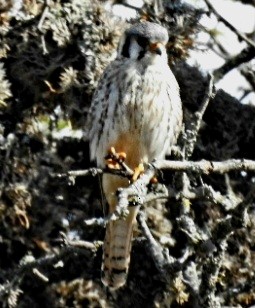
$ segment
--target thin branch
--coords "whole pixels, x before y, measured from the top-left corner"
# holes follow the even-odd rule
[[[95,177],[95,176],[103,174],[111,174],[120,176],[128,178],[130,178],[130,172],[125,171],[127,170],[119,169],[110,169],[106,168],[104,169],[98,168],[93,168],[95,167],[87,169],[81,170],[72,170],[65,173],[54,173],[50,175],[54,178],[68,178],[71,183],[74,184],[75,182],[76,177],[80,177],[91,176]]]
[[[176,273],[180,271],[185,266],[190,255],[190,251],[188,250],[183,251],[183,255],[178,259],[170,256],[167,250],[164,250],[161,245],[159,245],[152,235],[150,230],[146,222],[144,213],[140,210],[137,216],[137,220],[143,234],[147,240],[148,244],[148,249],[149,249],[155,264],[162,276],[162,280],[169,281],[169,277],[172,280]]]
[[[78,252],[82,252],[85,251],[74,246],[67,246],[62,248],[59,252],[52,254],[48,254],[41,258],[32,260],[31,262],[27,262],[21,265],[15,270],[12,272],[8,272],[5,284],[0,285],[0,299],[4,294],[8,294],[12,289],[18,285],[20,285],[25,275],[31,272],[41,279],[45,280],[46,282],[48,278],[39,271],[38,268],[46,266],[54,266],[58,262],[71,256],[77,255]],[[92,252],[96,249],[96,245],[89,243],[91,245],[87,245],[86,249],[92,251]]]
[[[43,24],[48,14],[49,10],[50,2],[49,0],[45,0],[43,11],[42,13],[37,27],[38,27],[38,30],[41,31]]]
[[[208,74],[208,86],[204,96],[204,98],[200,107],[198,111],[195,113],[194,118],[190,126],[185,132],[186,136],[185,149],[185,158],[187,158],[191,156],[194,150],[195,145],[197,140],[198,133],[201,126],[202,119],[208,105],[211,99],[214,97],[215,93],[213,86],[213,82],[214,80],[213,75]]]
[[[255,73],[253,69],[255,68],[253,68],[245,67],[240,70],[241,74],[243,75],[250,85],[253,90],[254,92],[255,90]]]
[[[243,93],[239,99],[240,103],[242,103],[245,98],[251,93],[253,92],[250,90],[242,89],[243,91]]]
[[[222,174],[227,173],[233,171],[246,171],[255,172],[255,161],[251,160],[241,159],[229,159],[231,160],[220,161],[222,162],[214,161],[208,161],[204,160],[198,161],[181,161],[159,160],[153,162],[153,166],[157,169],[164,170],[168,170],[186,172],[193,172],[203,174],[207,174],[218,173]]]
[[[60,232],[60,238],[58,241],[62,243],[64,246],[68,247],[81,248],[90,250],[95,252],[97,248],[98,245],[99,247],[99,242],[94,242],[92,243],[87,241],[77,240],[70,240],[66,235],[64,232]]]
[[[251,190],[243,201],[239,203],[237,207],[232,211],[232,213],[218,224],[216,226],[212,231],[211,242],[215,245],[216,249],[208,257],[203,269],[202,276],[202,280],[200,288],[200,295],[203,300],[202,307],[215,307],[211,301],[214,296],[216,289],[217,278],[222,264],[227,246],[227,240],[230,235],[235,231],[247,225],[247,210],[248,206],[252,203],[255,197],[255,187],[251,189]]]
[[[211,12],[216,16],[218,20],[222,22],[232,31],[236,34],[240,41],[245,41],[249,46],[253,48],[253,52],[255,49],[255,43],[251,40],[245,35],[238,30],[224,18],[219,14],[209,1],[210,0],[204,0],[208,7]]]
[[[34,275],[38,277],[38,278],[44,282],[49,282],[49,278],[41,272],[36,268],[33,268],[32,271]]]
[[[149,228],[146,223],[144,213],[141,211],[138,212],[137,219],[138,223],[143,233],[149,244],[148,247],[153,258],[154,262],[157,267],[159,271],[165,275],[164,269],[166,261],[164,256],[162,247],[158,244],[152,235]]]
[[[248,62],[254,58],[255,49],[254,48],[249,46],[241,51],[240,53],[232,57],[228,60],[219,68],[213,71],[213,73],[216,82],[220,80],[224,75],[233,69],[244,63]]]
[[[214,79],[212,74],[211,76],[209,73],[208,80],[208,87],[206,93],[205,93],[203,101],[198,111],[196,112],[198,121],[198,125],[200,128],[201,121],[207,107],[211,98],[213,98],[214,94],[213,89],[213,83]]]
[[[229,57],[229,56],[224,55],[222,51],[217,50],[217,46],[219,50],[220,48],[220,46],[215,42],[209,42],[206,44],[204,45],[207,46],[206,52],[207,51],[209,47],[211,51],[212,50],[216,55],[220,57],[226,61]]]
[[[229,57],[229,53],[225,48],[220,42],[217,37],[218,36],[212,36],[211,39],[212,39],[214,43],[215,44],[211,43],[211,44],[213,48],[214,44],[216,45],[221,53],[221,57],[225,59],[227,59]],[[216,52],[215,49],[214,52]]]
[[[229,159],[231,160],[219,161],[209,161],[205,160],[197,161],[183,161],[161,160],[157,160],[152,163],[151,166],[158,170],[166,170],[178,172],[192,172],[200,174],[210,174],[217,173],[222,174],[227,173],[233,171],[244,171],[255,172],[255,161],[251,160],[243,159]],[[67,173],[59,174],[53,174],[54,177],[65,178],[63,177],[71,178],[75,178],[81,176],[94,176],[100,174],[107,173],[121,176],[125,177],[129,177],[129,173],[128,175],[120,170],[105,169],[95,168],[89,168],[91,169],[68,171]],[[137,182],[136,181],[133,185]]]
[[[116,4],[120,4],[125,7],[135,10],[138,12],[142,11],[140,10],[142,9],[138,7],[126,2],[127,1],[122,1],[119,3],[119,1],[115,1],[117,2],[112,4],[114,5]]]

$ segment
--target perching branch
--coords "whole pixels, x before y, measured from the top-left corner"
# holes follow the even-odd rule
[[[156,160],[151,164],[155,169],[160,170],[167,170],[175,172],[191,172],[201,174],[206,174],[206,175],[215,173],[222,174],[234,171],[240,171],[255,172],[255,161],[246,159],[230,159],[223,161],[209,161],[205,160],[197,161],[183,161],[161,160]],[[89,168],[91,169],[68,171],[67,173],[54,175],[55,176],[63,178],[75,178],[81,176],[94,176],[100,174],[107,173],[127,177],[127,174],[126,174],[120,170],[93,168]],[[151,174],[151,172],[147,171]]]
[[[159,160],[153,162],[153,166],[157,169],[162,170],[166,170],[186,172],[194,172],[200,174],[207,174],[217,173],[222,174],[227,173],[233,171],[244,171],[255,172],[255,161],[251,160],[241,159],[229,159],[231,160],[220,161],[222,162],[216,161],[209,161],[205,160],[197,161],[181,161]]]
[[[207,174],[217,173],[221,174],[233,171],[246,171],[255,172],[255,161],[239,159],[233,159],[220,162],[216,162],[203,160],[197,162],[193,161],[181,161],[159,160],[153,162],[152,164],[148,165],[148,168],[143,175],[141,175],[139,179],[126,188],[119,189],[117,193],[118,201],[118,205],[115,212],[114,212],[105,218],[95,218],[85,221],[85,225],[93,225],[95,224],[103,226],[110,221],[116,220],[127,215],[130,197],[134,200],[132,201],[139,206],[149,201],[151,197],[147,198],[147,187],[152,177],[156,174],[157,170],[170,170],[174,172],[191,172],[199,174]],[[194,199],[202,197],[209,198],[214,202],[222,205],[227,210],[235,206],[232,202],[218,192],[216,192],[210,187],[197,188],[197,189],[185,191],[185,193],[182,197],[189,199]],[[85,170],[70,171],[66,174],[61,174],[60,177],[64,176],[74,178],[78,176],[84,176],[100,174],[106,172],[108,173],[121,175],[126,177],[130,176],[123,173],[115,172],[119,170],[108,169],[104,170],[97,168],[92,168]],[[174,193],[169,195],[169,197],[173,196],[178,197],[180,194]],[[164,193],[164,199],[168,196]],[[158,197],[161,198],[162,194]]]

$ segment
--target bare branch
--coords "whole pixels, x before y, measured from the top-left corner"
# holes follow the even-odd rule
[[[137,218],[137,220],[142,231],[144,235],[149,243],[148,247],[155,263],[155,264],[160,272],[163,274],[166,261],[164,256],[162,247],[159,245],[153,237],[151,233],[149,228],[146,223],[144,213],[140,211],[139,212]]]
[[[218,20],[224,23],[229,29],[235,33],[240,41],[245,41],[249,46],[253,48],[253,52],[255,49],[255,43],[251,40],[245,35],[239,31],[231,24],[224,18],[219,14],[209,1],[210,0],[204,0],[208,7],[211,12],[216,16]]]
[[[73,245],[74,246],[68,246],[64,247],[57,253],[49,254],[44,257],[38,259],[34,259],[21,265],[14,271],[7,274],[7,278],[5,283],[1,285],[0,290],[0,299],[4,294],[8,294],[14,288],[21,284],[22,280],[23,280],[24,276],[30,272],[34,273],[37,277],[46,282],[47,282],[48,278],[40,272],[38,268],[45,266],[55,266],[53,265],[62,260],[67,258],[71,255],[73,257],[75,252],[76,254],[81,253],[85,250],[79,249]],[[96,249],[96,245],[91,244],[86,247],[87,250],[93,251]]]
[[[212,232],[211,241],[217,249],[212,252],[207,259],[207,261],[204,265],[202,273],[202,281],[200,287],[200,295],[203,300],[202,307],[215,307],[215,304],[212,299],[216,300],[215,294],[216,286],[217,279],[221,265],[224,259],[224,255],[227,247],[227,240],[231,233],[238,229],[246,226],[247,222],[247,207],[251,204],[255,197],[255,188],[253,188],[242,202],[239,203],[239,204],[226,219],[224,219],[218,224],[216,226]]]
[[[251,160],[241,159],[229,159],[231,160],[220,161],[222,162],[213,161],[209,161],[203,160],[195,162],[196,161],[181,161],[159,160],[153,162],[153,166],[157,169],[163,170],[167,170],[187,172],[194,172],[204,174],[219,173],[221,174],[233,171],[246,171],[255,172],[255,161]]]
[[[255,73],[253,69],[255,68],[253,68],[245,67],[240,70],[241,74],[245,77],[248,82],[253,90],[254,92],[255,90]]]
[[[240,53],[232,57],[228,60],[219,68],[213,71],[213,73],[216,82],[220,80],[223,76],[231,70],[235,68],[244,63],[248,62],[254,58],[255,49],[254,48],[249,46],[241,51]]]
[[[142,200],[145,202],[150,202],[151,196],[147,198],[145,192],[146,185],[147,185],[156,172],[156,170],[169,170],[177,172],[192,172],[200,174],[206,174],[206,175],[214,173],[224,174],[233,171],[244,171],[255,172],[255,161],[251,160],[241,159],[229,159],[231,160],[220,161],[209,161],[205,160],[197,161],[182,161],[162,160],[158,160],[154,161],[145,173],[135,182],[123,191],[121,189],[119,192],[119,198],[121,199],[123,195],[127,192],[132,195],[139,195],[139,191],[138,187],[142,188],[142,196],[147,200]],[[122,170],[110,169],[90,168],[90,169],[70,171],[64,174],[56,174],[52,176],[63,178],[66,177],[74,181],[76,177],[81,176],[94,176],[98,174],[108,173],[117,175],[129,178],[130,174]],[[95,218],[86,222],[88,224],[92,224],[105,225],[105,220]],[[158,196],[159,198],[163,197],[164,198],[168,196],[164,192]],[[196,195],[190,194],[190,199],[196,198]],[[111,220],[114,220],[114,214],[112,218],[108,218]],[[127,205],[123,207],[126,208]]]
[[[195,145],[197,140],[198,132],[201,126],[202,119],[210,100],[214,97],[215,93],[214,89],[213,88],[213,81],[214,79],[212,75],[208,75],[208,85],[204,98],[200,107],[198,111],[195,113],[194,118],[190,126],[191,127],[187,129],[185,133],[186,134],[185,151],[185,158],[187,158],[191,156],[194,150]]]
[[[116,4],[120,4],[125,7],[135,10],[138,12],[142,11],[140,10],[142,9],[136,6],[126,2],[127,1],[116,1]]]
[[[129,171],[126,171],[126,169],[111,169],[107,168],[103,169],[99,168],[88,168],[90,169],[78,170],[72,170],[65,173],[63,173],[51,174],[52,177],[57,178],[68,178],[70,182],[74,183],[76,177],[91,176],[95,177],[93,176],[109,173],[107,174],[112,174],[124,177],[130,178],[131,175]]]
[[[185,250],[180,258],[176,258],[169,256],[168,251],[163,249],[157,242],[152,235],[148,226],[146,222],[144,213],[141,211],[139,211],[137,218],[138,223],[148,243],[148,247],[155,263],[155,264],[160,272],[164,281],[170,282],[169,279],[170,278],[172,279],[175,275],[178,272],[184,267],[190,254],[189,249]]]
[[[87,249],[92,251],[96,251],[98,244],[98,242],[94,242],[92,243],[87,241],[77,240],[70,240],[66,235],[64,232],[60,232],[60,237],[61,237],[59,241],[64,245],[67,247],[82,248]]]
[[[44,282],[49,282],[49,280],[47,276],[46,276],[42,273],[36,268],[33,268],[32,271],[35,275],[36,276]]]
[[[37,28],[41,31],[43,24],[46,18],[49,11],[50,2],[49,0],[45,0],[43,11],[42,13],[37,27],[39,27]]]

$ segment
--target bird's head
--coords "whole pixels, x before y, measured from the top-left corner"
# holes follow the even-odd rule
[[[168,33],[166,29],[160,25],[155,23],[149,22],[142,22],[132,26],[132,27],[126,30],[120,41],[118,49],[118,56],[127,58],[132,59],[136,61],[140,61],[150,63],[159,62],[163,61],[167,62],[167,56],[165,47],[168,41]]]

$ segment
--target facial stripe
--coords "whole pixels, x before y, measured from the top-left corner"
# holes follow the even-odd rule
[[[146,50],[144,49],[140,51],[138,58],[138,60],[141,60],[144,56],[146,52]]]
[[[124,57],[128,58],[130,57],[130,53],[129,52],[131,40],[130,37],[126,37],[126,39],[124,45],[123,44],[121,55]]]

